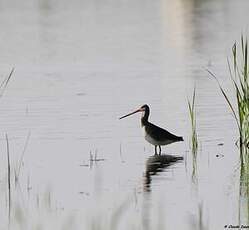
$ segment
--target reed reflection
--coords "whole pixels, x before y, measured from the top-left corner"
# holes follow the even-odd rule
[[[240,198],[239,205],[239,216],[238,214],[239,220],[239,225],[245,225],[249,226],[249,159],[248,152],[246,152],[246,153],[241,160],[240,171],[240,189],[239,200]]]

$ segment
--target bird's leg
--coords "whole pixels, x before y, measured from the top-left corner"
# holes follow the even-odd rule
[[[155,145],[155,155],[157,155],[157,145]]]
[[[159,155],[161,155],[161,146],[159,144]]]

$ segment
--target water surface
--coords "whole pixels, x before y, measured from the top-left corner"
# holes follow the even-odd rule
[[[1,149],[1,211],[0,225],[3,229],[7,224],[6,207],[7,192],[6,183],[6,144],[4,136],[6,132],[9,138],[12,173],[21,158],[26,139],[30,132],[30,137],[21,168],[18,185],[13,190],[14,207],[20,207],[25,218],[30,218],[45,209],[56,216],[45,215],[39,221],[32,217],[34,223],[54,221],[60,219],[59,223],[75,223],[74,227],[87,226],[92,222],[99,222],[103,227],[116,226],[112,219],[117,220],[117,229],[218,229],[230,224],[248,224],[248,199],[240,184],[239,156],[237,148],[234,144],[237,138],[236,125],[214,80],[207,75],[206,68],[215,72],[224,86],[229,87],[228,69],[226,61],[234,41],[239,39],[242,32],[248,32],[249,2],[245,0],[197,1],[193,0],[129,1],[98,0],[92,1],[60,1],[46,0],[18,2],[20,1],[3,1],[0,5],[0,75],[3,79],[15,66],[15,72],[0,103]],[[151,121],[184,138],[185,142],[163,147],[163,154],[181,157],[184,159],[169,162],[154,157],[154,147],[145,142],[141,134],[138,114],[123,120],[117,118],[146,103],[151,107]],[[197,122],[200,144],[196,168],[194,168],[189,139],[190,135],[190,125],[187,107],[187,97],[191,96],[195,84],[197,89]],[[120,218],[112,214],[121,207]],[[159,167],[155,167],[151,162],[160,162]]]

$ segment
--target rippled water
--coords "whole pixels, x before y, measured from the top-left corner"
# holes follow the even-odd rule
[[[22,215],[30,220],[33,213],[41,212],[44,205],[49,211],[41,221],[43,225],[50,220],[52,214],[62,219],[59,223],[81,223],[76,228],[94,222],[106,227],[109,217],[112,226],[123,229],[222,229],[226,225],[248,224],[248,199],[240,183],[239,156],[237,148],[234,144],[237,138],[236,124],[215,82],[206,71],[206,67],[216,73],[224,86],[229,87],[228,69],[226,59],[235,40],[239,40],[242,32],[248,34],[249,4],[247,0],[216,0],[203,1],[199,0],[121,1],[106,0],[80,1],[30,0],[24,1],[1,1],[0,8],[0,74],[3,80],[14,66],[15,72],[0,103],[1,150],[0,191],[0,225],[2,230],[7,226],[6,143],[4,135],[8,133],[13,176],[22,154],[27,138],[30,134],[20,171],[19,182],[16,186],[12,185],[13,209],[21,209],[20,214],[12,214],[13,220]],[[163,148],[163,153],[180,158],[154,157],[154,148],[145,142],[141,134],[139,114],[120,121],[118,117],[132,111],[146,103],[151,107],[151,121],[184,138],[185,142],[177,143]],[[187,103],[195,85],[197,89],[197,122],[200,145],[195,169],[190,148],[190,126]]]

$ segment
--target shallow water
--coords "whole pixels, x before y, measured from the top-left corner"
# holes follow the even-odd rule
[[[3,230],[7,225],[6,149],[5,132],[9,136],[12,173],[19,163],[26,140],[30,136],[21,167],[18,185],[12,184],[13,210],[20,210],[12,212],[13,226],[20,229],[25,218],[40,223],[55,222],[57,227],[66,223],[76,229],[97,222],[105,229],[112,227],[118,229],[220,229],[227,225],[248,224],[248,198],[240,181],[239,152],[234,144],[237,138],[236,125],[226,104],[215,82],[206,71],[206,67],[216,73],[224,86],[230,88],[226,61],[234,41],[240,39],[241,32],[248,32],[249,15],[249,2],[245,0],[196,1],[192,0],[130,1],[63,1],[42,0],[21,2],[14,1],[2,1],[0,8],[0,75],[3,79],[14,65],[15,72],[0,102],[1,151],[0,192],[0,225]],[[145,142],[141,134],[139,114],[119,121],[119,117],[146,103],[151,107],[151,121],[178,135],[182,135],[185,141],[162,148],[164,154],[183,157],[180,161],[168,163],[153,156],[154,147]],[[195,84],[197,89],[197,122],[200,145],[195,169],[190,148],[190,125],[186,98],[191,96]],[[162,165],[154,167],[150,162],[158,162]]]

